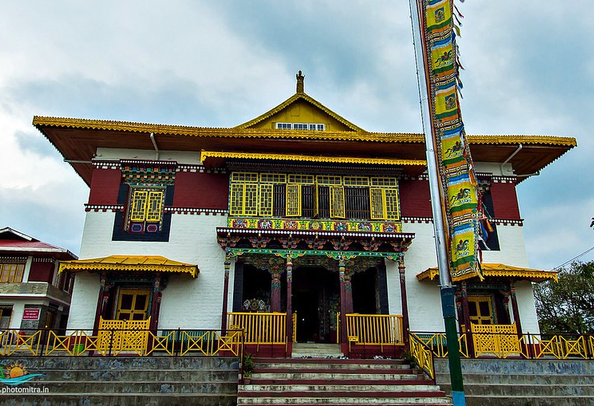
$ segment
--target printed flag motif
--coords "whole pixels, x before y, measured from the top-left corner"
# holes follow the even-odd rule
[[[478,245],[481,227],[479,220],[477,185],[469,149],[465,139],[464,127],[460,112],[458,89],[458,67],[456,57],[457,53],[455,27],[453,23],[453,0],[418,0],[421,5],[420,9],[424,16],[425,62],[429,72],[430,92],[429,97],[431,106],[433,133],[435,140],[439,175],[442,187],[443,203],[446,208],[447,228],[450,244],[451,276],[454,281],[476,275],[482,279],[478,255]]]

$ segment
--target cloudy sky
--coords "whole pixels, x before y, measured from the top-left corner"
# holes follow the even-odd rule
[[[31,124],[34,115],[103,119],[200,126],[233,126],[260,115],[295,93],[295,72],[304,70],[306,93],[366,130],[385,132],[421,132],[408,0],[339,0],[100,1],[0,1],[0,227],[7,226],[79,253],[88,188],[56,151]],[[594,19],[582,17],[592,0],[561,2],[529,0],[469,0],[457,6],[465,16],[459,41],[464,83],[462,113],[468,134],[526,134],[574,136],[579,146],[518,187],[530,266],[549,270],[594,247],[594,231],[588,227],[594,214],[594,166],[591,161],[594,141],[587,127],[594,117],[592,97],[594,90]],[[579,259],[593,260],[594,250]]]

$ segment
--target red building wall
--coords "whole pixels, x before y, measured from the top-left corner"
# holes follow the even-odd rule
[[[492,182],[490,188],[493,204],[494,217],[497,219],[520,220],[520,215],[517,196],[515,187],[515,183],[509,182],[504,183],[498,182]]]
[[[229,179],[227,174],[219,174],[192,172],[177,172],[175,180],[175,187],[173,203],[173,207],[198,208],[223,209],[227,209],[228,199],[228,185]]]
[[[51,284],[53,277],[53,272],[55,267],[54,263],[48,262],[34,262],[31,264],[31,268],[29,276],[29,281],[47,282]]]
[[[118,191],[121,183],[121,171],[118,169],[99,169],[95,168],[93,172],[89,198],[89,204],[94,205],[113,205],[117,204]]]
[[[404,217],[432,217],[430,198],[429,184],[427,180],[402,180],[399,184],[400,198],[401,202],[401,215]]]

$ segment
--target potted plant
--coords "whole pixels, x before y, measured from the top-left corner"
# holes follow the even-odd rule
[[[249,352],[244,355],[242,366],[242,371],[244,380],[244,384],[248,384],[251,382],[251,378],[253,371],[254,365],[252,356]]]

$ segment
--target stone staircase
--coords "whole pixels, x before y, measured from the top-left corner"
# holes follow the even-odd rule
[[[533,360],[511,359],[462,359],[462,366],[466,404],[470,406],[488,405],[493,406],[519,405],[524,406],[575,405],[594,405],[594,360],[568,360],[546,359]],[[447,359],[435,359],[436,382],[449,394],[451,389]]]
[[[451,400],[420,371],[413,369],[403,360],[358,360],[315,357],[315,352],[301,356],[306,358],[274,359],[259,358],[255,359],[252,378],[249,384],[239,385],[238,394],[238,405],[341,405],[345,406],[364,405],[451,405]]]
[[[19,365],[26,369],[29,374],[44,374],[15,387],[15,393],[3,393],[0,397],[0,405],[100,405],[104,406],[151,405],[188,405],[225,406],[236,405],[237,395],[238,359],[221,357],[57,357],[43,357],[3,358],[0,363],[4,370],[12,365]],[[11,389],[8,385],[0,384],[1,387]],[[25,393],[24,389],[30,392],[39,391],[39,393]]]

